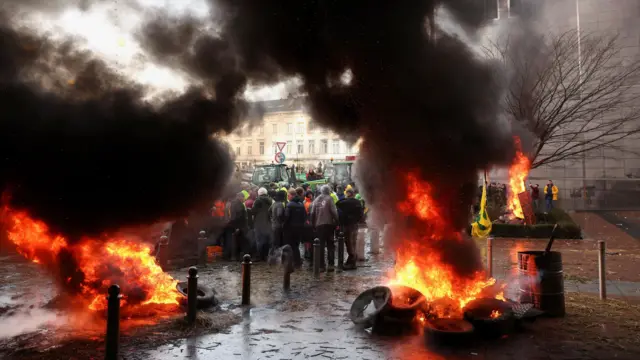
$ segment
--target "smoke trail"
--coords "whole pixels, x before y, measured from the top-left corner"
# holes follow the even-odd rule
[[[473,1],[429,1],[377,2],[375,6],[365,1],[321,1],[287,2],[251,0],[211,0],[217,14],[222,14],[222,36],[232,44],[240,56],[243,69],[252,78],[272,78],[274,73],[301,77],[314,119],[343,135],[364,136],[359,169],[362,189],[369,203],[382,213],[387,221],[405,224],[394,210],[398,200],[407,198],[406,171],[415,171],[433,186],[439,203],[445,211],[444,217],[457,229],[467,226],[469,209],[475,192],[478,170],[500,163],[507,164],[514,154],[510,131],[497,127],[502,89],[494,75],[495,65],[480,61],[460,39],[439,31],[435,42],[429,38],[429,21],[435,8],[443,4],[471,35],[482,23],[482,9]],[[471,253],[454,245],[440,244],[444,260],[458,266],[463,273],[477,269],[479,264]],[[353,74],[352,81],[347,85],[338,80],[347,69]]]
[[[234,70],[232,63],[216,63],[216,77],[209,77],[209,88],[192,89],[184,95],[156,106],[144,102],[142,89],[89,54],[78,51],[73,40],[58,43],[40,37],[22,28],[18,31],[6,20],[0,26],[0,127],[0,189],[10,195],[10,205],[16,209],[25,209],[33,216],[46,222],[54,233],[65,234],[71,242],[83,235],[97,235],[127,226],[143,224],[185,215],[191,209],[206,205],[224,186],[232,170],[232,165],[226,145],[210,137],[215,131],[230,131],[238,122],[244,108],[236,96],[245,87],[245,77]]]

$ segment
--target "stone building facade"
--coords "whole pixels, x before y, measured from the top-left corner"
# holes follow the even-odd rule
[[[264,115],[253,124],[249,122],[225,137],[235,156],[236,164],[243,167],[259,164],[272,163],[278,150],[276,144],[279,142],[286,143],[283,150],[286,158],[285,163],[289,164],[294,163],[299,167],[307,168],[320,162],[344,160],[348,156],[354,156],[357,152],[357,147],[351,145],[340,139],[338,135],[315,123],[306,109],[303,98],[290,97],[286,99],[267,101],[252,104],[252,108],[258,108]]]

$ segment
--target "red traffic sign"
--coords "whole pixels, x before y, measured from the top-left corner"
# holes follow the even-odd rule
[[[276,142],[277,148],[278,146],[278,151],[281,152],[282,152],[282,151],[286,145],[288,143],[284,142]]]
[[[284,163],[286,158],[284,153],[280,152],[279,152],[275,154],[274,161],[279,164],[283,164]]]

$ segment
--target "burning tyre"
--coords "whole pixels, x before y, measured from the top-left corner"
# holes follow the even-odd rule
[[[497,299],[485,298],[481,298],[471,301],[464,309],[464,318],[472,324],[476,330],[477,334],[482,337],[489,338],[497,338],[512,332],[515,327],[516,319],[511,304]]]
[[[350,319],[357,325],[360,325],[366,327],[371,327],[375,325],[377,321],[377,317],[386,310],[388,309],[391,296],[391,289],[385,286],[379,286],[367,290],[363,292],[356,298],[352,304],[349,315]]]
[[[425,322],[424,331],[425,342],[429,345],[442,346],[460,346],[469,344],[472,341],[474,332],[474,326],[469,322],[463,319],[441,318],[432,319]]]
[[[211,288],[198,284],[197,289],[197,308],[202,309],[210,307],[217,305],[218,301],[215,297],[215,292]],[[184,297],[181,302],[184,305],[186,305],[188,288],[187,287],[187,282],[181,282],[176,285],[177,289]]]

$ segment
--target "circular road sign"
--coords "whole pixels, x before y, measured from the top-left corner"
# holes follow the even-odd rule
[[[276,163],[280,164],[284,163],[286,158],[284,153],[280,152],[279,152],[275,154],[275,158],[274,159]]]

